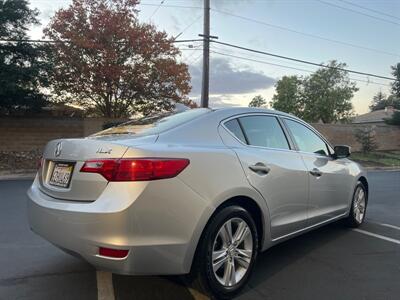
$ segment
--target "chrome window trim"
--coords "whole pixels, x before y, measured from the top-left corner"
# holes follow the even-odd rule
[[[292,142],[291,137],[288,136],[281,123],[279,119],[279,114],[267,113],[263,113],[258,112],[254,113],[244,113],[235,115],[224,119],[220,122],[220,126],[221,126],[236,140],[243,146],[252,148],[270,150],[289,152],[298,152],[297,149],[293,148],[294,144]],[[266,147],[260,146],[251,145],[243,143],[238,137],[225,126],[225,123],[233,119],[237,119],[241,117],[245,117],[248,116],[268,116],[276,118],[277,121],[285,137],[288,144],[289,149],[277,148]],[[238,119],[239,125],[240,123]]]

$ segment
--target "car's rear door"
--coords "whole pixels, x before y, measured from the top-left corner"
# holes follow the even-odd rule
[[[302,229],[307,226],[308,188],[308,181],[307,170],[299,154],[293,150],[290,142],[287,138],[280,122],[276,116],[267,114],[248,114],[226,120],[223,125],[241,142],[233,148],[240,160],[247,177],[251,185],[262,194],[266,201],[270,212],[271,232],[272,239],[277,239]]]
[[[315,130],[303,123],[290,118],[284,118],[284,123],[289,131],[305,163],[308,170],[310,196],[309,197],[309,225],[315,225],[327,221],[343,214],[347,211],[352,191],[353,180],[349,172],[348,163],[347,159],[335,159],[331,156],[332,152],[331,148]]]

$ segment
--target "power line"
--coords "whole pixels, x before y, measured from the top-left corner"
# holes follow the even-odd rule
[[[254,59],[246,57],[239,56],[231,54],[225,53],[220,52],[212,50],[211,52],[217,54],[225,56],[239,59],[247,61],[255,62],[268,65],[280,67],[304,72],[312,73],[316,72],[315,71],[299,68],[293,67],[280,64],[273,63],[261,60]],[[351,80],[365,83],[369,84],[373,84],[390,87],[390,85],[388,84],[381,83],[368,80],[365,80],[356,78],[352,78],[350,77]]]
[[[173,5],[169,4],[167,5],[163,5],[163,7],[172,8],[177,8],[194,9],[203,9],[203,7],[197,6],[178,5]],[[160,5],[158,4],[141,3],[138,5],[144,6],[148,6],[157,7]]]
[[[263,21],[248,17],[232,13],[225,11],[214,9],[210,9],[216,12],[234,17],[244,20],[260,24],[265,26],[274,28],[285,31],[290,32],[301,35],[334,43],[343,45],[355,48],[357,48],[373,52],[380,53],[396,57],[400,57],[400,54],[378,49],[367,47],[343,41],[341,41],[325,37],[309,33],[303,32],[293,29],[269,23]]]
[[[333,3],[321,0],[315,0],[315,1],[337,8],[348,11],[375,19],[381,21],[395,25],[400,26],[400,23],[399,23],[386,19],[371,15],[363,12],[346,7],[341,6]]]
[[[196,63],[203,55],[201,52],[199,55],[195,57],[192,61],[190,61],[186,64],[191,65],[192,65]]]
[[[217,50],[224,51],[224,53],[240,55],[248,57],[252,59],[256,59],[263,60],[265,59],[265,55],[258,54],[252,53],[250,54],[246,51],[231,48],[224,46],[217,45],[219,46],[217,46],[213,44],[212,47],[213,50]],[[291,67],[297,68],[301,68],[305,65],[300,63],[292,62],[278,58],[275,58],[269,57],[268,61],[271,62],[279,64],[284,63],[290,64]]]
[[[280,58],[287,60],[298,62],[310,65],[326,68],[330,69],[334,69],[344,71],[355,74],[368,76],[382,79],[391,80],[396,80],[395,78],[391,77],[384,76],[371,73],[363,72],[349,69],[333,67],[319,63],[317,63],[309,61],[291,57],[275,54],[259,50],[249,48],[232,44],[219,41],[215,40],[209,40],[213,43],[221,44],[226,46],[243,50],[255,53],[257,53],[269,56]]]
[[[204,40],[202,39],[187,39],[183,40],[174,40],[173,43],[179,43],[194,42],[201,42]]]
[[[349,72],[350,73],[378,78],[382,79],[391,80],[396,80],[395,78],[383,76],[371,73],[362,72],[358,71],[341,68],[335,68],[322,64],[296,58],[289,57],[249,48],[232,44],[214,40],[210,39],[210,42],[220,44],[226,46],[251,52],[265,55],[278,58],[297,62],[325,68],[331,68]],[[0,39],[0,43],[3,42],[16,42],[37,43],[70,43],[70,41],[41,40],[25,39]],[[174,43],[181,43],[196,42],[203,41],[203,39],[187,39],[183,40],[179,40],[171,41]]]
[[[203,50],[202,45],[198,45],[193,48],[185,49],[189,51],[192,50],[192,52],[190,54],[186,56],[182,53],[182,60],[186,62],[187,66],[188,65],[192,64],[191,59],[195,56],[193,55],[200,52],[198,51],[202,51]],[[202,56],[202,52],[197,56],[195,57],[200,57]],[[184,49],[179,48],[179,49],[184,50]],[[197,60],[197,58],[194,59]]]
[[[355,7],[357,7],[371,12],[392,18],[399,20],[400,20],[400,17],[395,16],[381,11],[369,8],[352,2],[344,0],[337,0],[339,1]]]
[[[3,42],[12,42],[19,43],[17,42],[28,43],[71,43],[71,41],[61,40],[49,40],[29,39],[0,39],[0,43]],[[200,42],[204,40],[202,39],[186,39],[182,40],[173,40],[172,43],[179,43],[196,42]],[[125,42],[115,42],[118,43],[127,43]]]
[[[313,73],[317,70],[313,70],[305,69],[300,67],[296,67],[301,64],[299,63],[292,63],[291,61],[291,65],[284,65],[280,64],[280,58],[270,58],[267,63],[264,59],[259,56],[252,55],[251,57],[246,56],[242,56],[247,54],[240,52],[235,52],[235,50],[226,49],[222,47],[216,47],[214,44],[212,47],[213,51],[215,49],[225,52],[221,53],[216,51],[213,52],[229,56],[235,57],[238,55],[242,55],[237,57],[237,58],[254,62],[264,63],[266,64],[284,68],[310,73]],[[352,77],[349,78],[352,80],[367,83],[390,87],[391,85],[380,82],[376,82],[372,81],[368,78],[366,80]],[[278,61],[278,63],[274,62],[273,61],[273,60]],[[363,77],[365,76],[363,75],[359,75]],[[226,51],[230,51],[231,52],[226,52]]]
[[[152,18],[157,12],[164,3],[166,0],[161,0],[160,4],[158,5],[151,15],[150,14],[149,20],[153,19]]]
[[[188,25],[178,34],[174,37],[174,39],[178,38],[180,36],[188,29],[192,26],[198,21],[199,21],[202,16],[201,15],[199,16],[192,22]]]
[[[282,67],[285,68],[299,71],[311,73],[316,72],[312,70],[310,70],[294,67],[288,66],[280,64],[269,62],[262,60],[246,57],[236,55],[212,50],[212,54],[213,53],[229,57],[240,59],[248,61],[260,63],[269,65],[274,66]]]
[[[28,43],[68,43],[68,41],[60,41],[48,40],[44,40],[26,39],[0,39],[0,42],[14,42],[19,43],[17,42]]]
[[[204,50],[201,48],[197,48],[193,49],[187,48],[178,48],[179,50],[184,51],[193,51]]]

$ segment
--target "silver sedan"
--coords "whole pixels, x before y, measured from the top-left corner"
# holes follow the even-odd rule
[[[230,298],[237,294],[248,280],[259,252],[264,251],[276,244],[317,227],[343,218],[349,226],[357,227],[364,221],[368,196],[368,184],[366,175],[359,165],[349,160],[350,150],[347,146],[332,147],[324,137],[308,124],[291,115],[271,110],[243,108],[214,109],[195,109],[180,113],[137,119],[106,130],[86,138],[53,140],[46,145],[37,176],[29,191],[29,219],[32,230],[67,252],[81,257],[98,268],[121,274],[189,274],[198,287],[217,298]]]

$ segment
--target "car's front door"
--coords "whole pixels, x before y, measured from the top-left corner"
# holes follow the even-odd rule
[[[334,218],[345,213],[347,211],[352,191],[352,179],[350,175],[348,166],[349,162],[347,159],[334,159],[332,156],[332,150],[328,144],[313,130],[304,124],[292,119],[285,118],[284,121],[301,155],[308,170],[309,182],[309,211],[308,215],[309,221],[309,225],[315,225]]]
[[[279,120],[274,115],[247,115],[224,122],[226,127],[232,133],[244,144],[234,148],[242,164],[243,168],[250,183],[265,199],[270,212],[271,234],[272,239],[277,239],[307,227],[308,189],[308,179],[307,170],[301,158],[300,154],[292,149]]]

